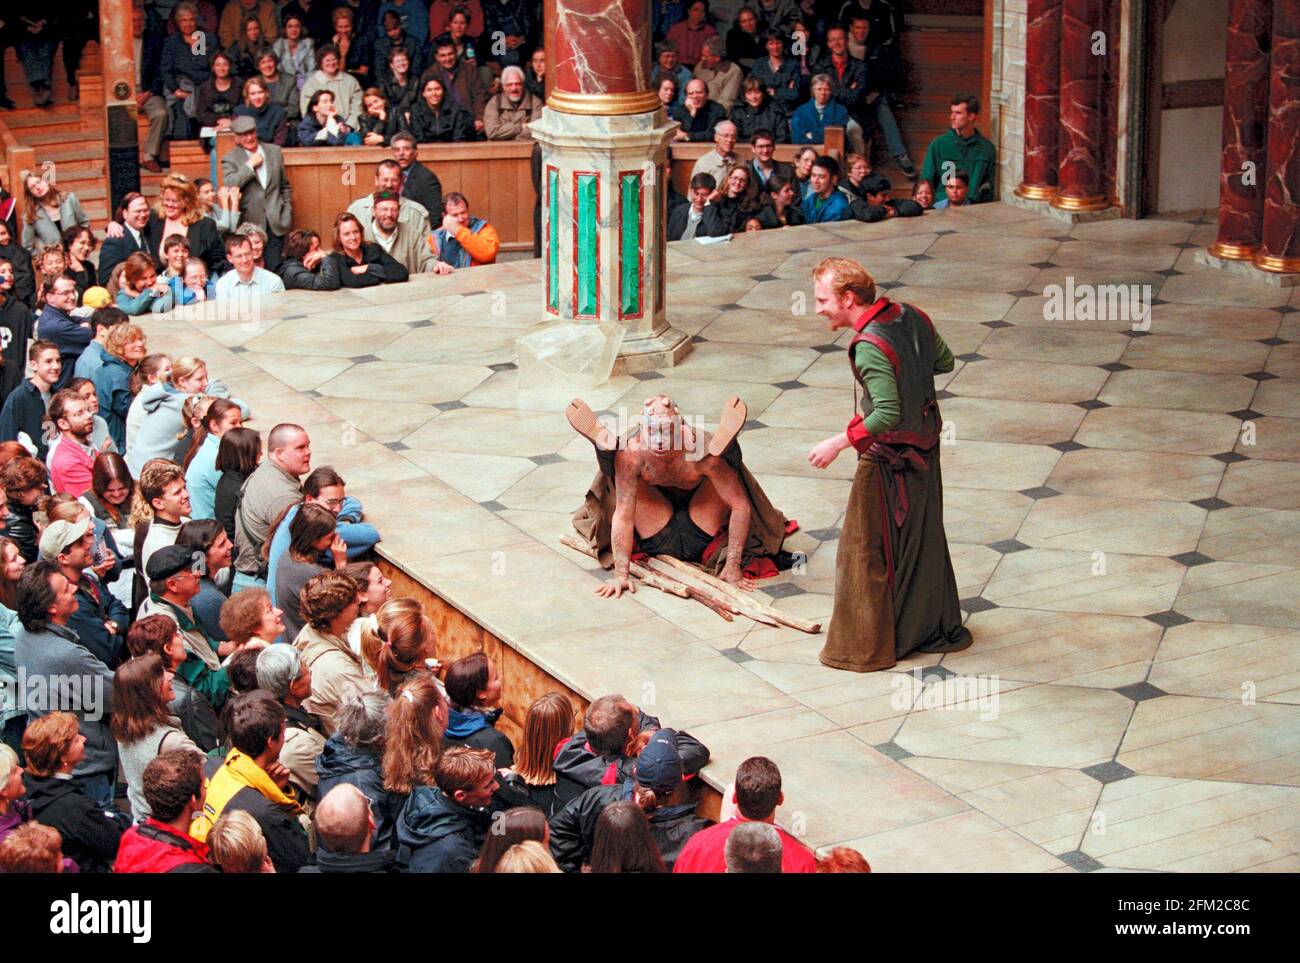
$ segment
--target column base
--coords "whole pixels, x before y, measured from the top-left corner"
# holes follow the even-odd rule
[[[1259,243],[1247,244],[1240,244],[1217,241],[1208,248],[1209,253],[1216,258],[1223,260],[1249,261],[1259,252]]]
[[[1044,185],[1021,183],[1014,191],[1015,195],[1023,199],[1037,201],[1049,201],[1055,197],[1058,188],[1053,185]]]
[[[1196,263],[1222,271],[1232,276],[1244,278],[1278,287],[1292,287],[1300,285],[1300,273],[1282,273],[1272,270],[1264,269],[1249,260],[1231,259],[1216,256],[1213,248],[1196,252],[1193,259]],[[1300,263],[1291,270],[1300,272]]]
[[[1280,274],[1295,274],[1300,273],[1300,257],[1281,257],[1259,253],[1253,257],[1252,262],[1255,267],[1263,271]]]
[[[1050,202],[1051,206],[1056,209],[1072,213],[1094,212],[1106,209],[1110,206],[1108,199],[1100,195],[1085,197],[1062,196],[1058,194]]]
[[[1072,225],[1082,223],[1118,219],[1122,216],[1121,208],[1114,206],[1092,211],[1075,211],[1063,210],[1046,201],[1027,198],[1014,192],[1001,198],[1004,202],[1020,208],[1042,214]]]
[[[629,375],[675,366],[681,363],[692,349],[691,337],[684,332],[668,326],[657,337],[628,340],[624,340],[613,367],[612,376]]]

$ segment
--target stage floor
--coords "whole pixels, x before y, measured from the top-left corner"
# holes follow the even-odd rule
[[[723,620],[696,603],[646,589],[617,601],[598,600],[596,564],[557,544],[596,469],[591,447],[562,418],[563,399],[520,395],[513,340],[539,315],[539,261],[513,262],[358,292],[294,292],[265,299],[258,324],[147,318],[151,349],[199,354],[254,410],[258,429],[293,420],[311,429],[314,465],[334,464],[384,535],[383,554],[534,662],[588,697],[618,691],[712,748],[706,779],[722,788],[745,757],[762,753],[779,762],[786,784],[780,821],[814,846],[853,845],[880,871],[1300,870],[1300,291],[1230,278],[1192,260],[1216,236],[1212,212],[1070,226],[1006,205],[994,204],[873,225],[850,223],[745,235],[715,246],[669,245],[669,320],[697,342],[680,368],[614,380],[583,394],[596,410],[638,409],[650,393],[670,393],[684,412],[712,422],[728,394],[745,398],[752,422],[740,438],[748,463],[778,507],[803,526],[787,547],[808,554],[806,570],[763,585],[778,606],[802,617],[827,618],[832,608],[837,537],[854,465],[850,452],[824,473],[808,466],[806,451],[850,419],[854,392],[842,345],[813,314],[809,268],[828,253],[861,259],[892,296],[928,311],[960,361],[939,383],[953,443],[942,450],[948,538],[974,646],[953,656],[906,660],[893,671],[858,676],[819,665],[822,637]],[[1132,332],[1130,321],[1045,321],[1043,287],[1073,284],[1149,284],[1157,296],[1149,332]]]

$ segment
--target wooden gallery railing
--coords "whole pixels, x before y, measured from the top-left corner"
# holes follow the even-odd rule
[[[532,141],[423,144],[419,148],[419,159],[435,171],[445,193],[456,191],[468,197],[472,213],[488,220],[497,229],[504,251],[531,251],[533,246],[533,215],[536,196],[531,178]],[[381,161],[392,158],[391,149],[375,147],[305,147],[284,150],[286,172],[293,190],[293,227],[316,230],[329,247],[334,218],[356,199],[373,188],[375,169]],[[713,147],[707,143],[680,143],[670,146],[672,184],[685,195],[694,162]],[[829,128],[824,148],[837,157],[843,154],[841,129]],[[219,136],[216,151],[220,157],[234,146],[232,135],[223,134]],[[777,160],[791,161],[797,149],[794,145],[779,145],[776,151]],[[748,145],[740,145],[737,153],[747,160],[753,155]]]
[[[0,120],[0,150],[3,150],[3,160],[0,164],[0,183],[15,199],[15,223],[21,227],[24,218],[26,193],[19,181],[20,172],[24,170],[37,170],[36,155],[35,148],[20,143],[8,126]],[[21,244],[21,234],[11,239],[12,243]]]

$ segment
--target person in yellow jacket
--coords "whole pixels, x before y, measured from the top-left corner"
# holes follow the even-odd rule
[[[277,761],[285,740],[286,717],[283,708],[267,691],[256,690],[239,695],[231,705],[229,724],[232,747],[225,757],[210,760],[204,770],[208,781],[204,806],[194,817],[190,827],[190,837],[205,843],[214,824],[227,810],[244,810],[256,820],[266,840],[270,857],[277,873],[295,873],[311,860],[307,830],[302,821],[304,813],[289,780],[289,771]]]

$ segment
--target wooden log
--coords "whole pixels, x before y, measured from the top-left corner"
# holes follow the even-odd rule
[[[708,581],[701,579],[698,583],[685,580],[687,584],[725,602],[734,613],[743,615],[759,623],[774,626],[779,623],[771,612],[764,610],[756,600],[718,592]],[[666,577],[681,577],[672,575],[674,568],[693,574],[703,574],[692,568],[683,570],[679,565],[673,568],[664,565],[665,556],[655,556],[649,560],[649,564],[660,574]]]
[[[818,634],[821,629],[821,624],[794,617],[766,604],[719,578],[695,566],[677,559],[660,555],[651,560],[688,573],[740,603],[754,607],[778,623],[811,634]],[[664,570],[655,566],[660,571]]]
[[[633,562],[630,566],[630,573],[652,587],[673,595],[684,598],[690,598],[689,587],[676,578],[665,578]],[[561,543],[591,558],[597,558],[596,553],[587,545],[568,535],[563,535],[559,537]]]

